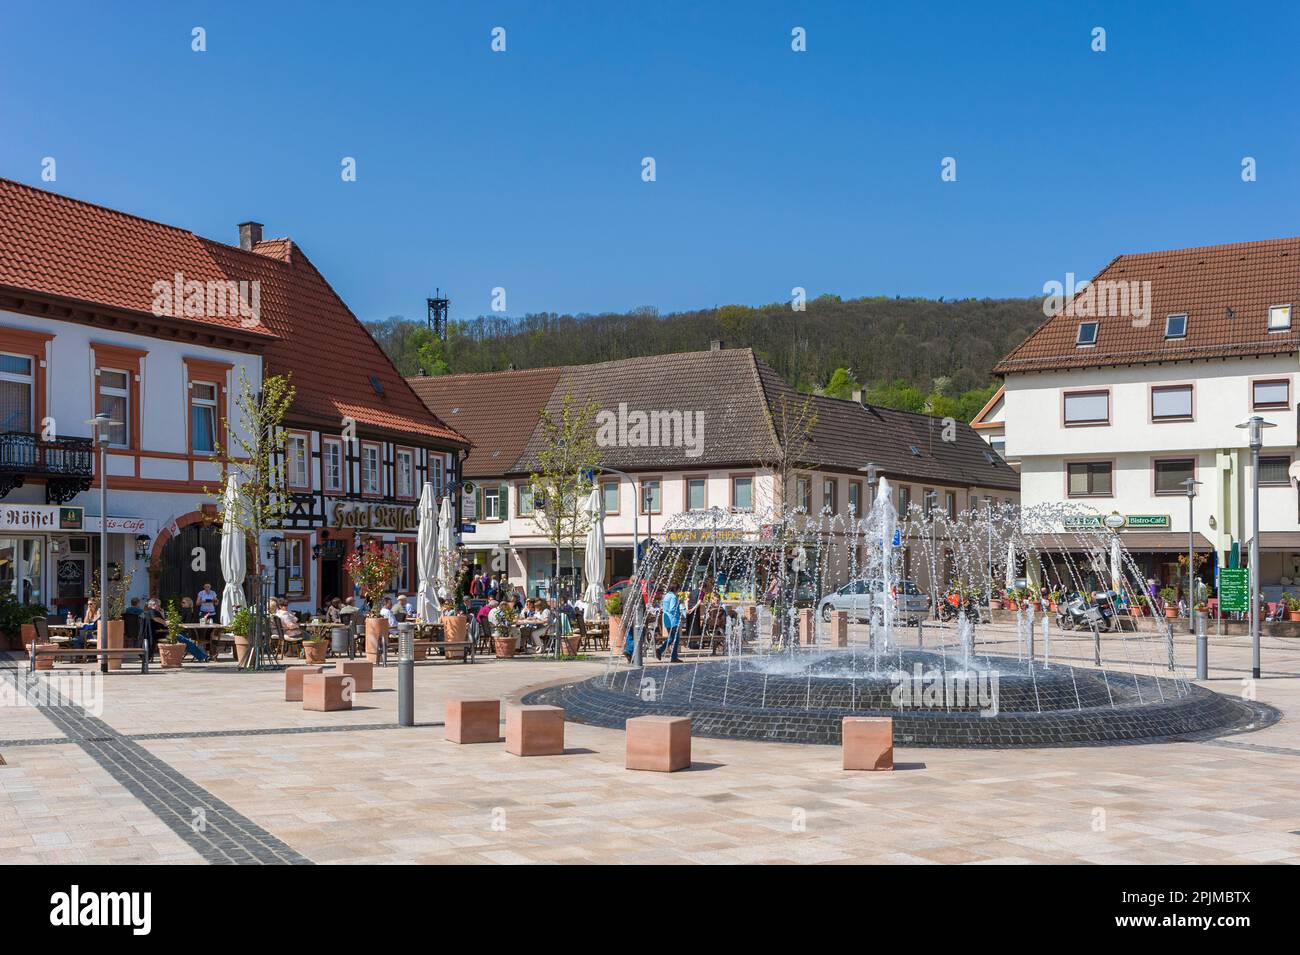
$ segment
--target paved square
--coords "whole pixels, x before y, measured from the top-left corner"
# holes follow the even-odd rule
[[[443,702],[451,696],[518,699],[528,687],[603,673],[603,659],[561,663],[523,659],[422,665],[416,669],[416,728],[396,725],[396,667],[375,668],[375,692],[358,695],[352,711],[311,712],[284,701],[282,673],[241,674],[223,665],[107,676],[99,718],[66,708],[0,707],[0,863],[244,862],[525,863],[567,862],[1240,863],[1300,861],[1300,731],[1292,714],[1300,707],[1300,642],[1266,638],[1258,699],[1283,711],[1282,720],[1264,730],[1210,741],[1059,749],[966,750],[897,748],[893,774],[843,772],[836,747],[696,738],[691,770],[670,775],[625,771],[622,732],[569,723],[564,756],[518,759],[501,744],[458,746],[443,739]],[[1250,661],[1246,637],[1224,637],[1213,648],[1211,689],[1238,694]],[[23,663],[12,655],[4,665],[9,675]],[[1180,642],[1179,653],[1190,663],[1191,644]]]

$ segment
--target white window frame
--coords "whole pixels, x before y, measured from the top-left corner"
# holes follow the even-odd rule
[[[382,496],[383,491],[382,472],[382,448],[376,444],[361,444],[361,490],[363,495],[376,496]],[[373,457],[373,470],[369,467],[371,454]],[[373,476],[373,484],[370,482]]]
[[[109,441],[109,447],[129,448],[131,432],[131,400],[132,372],[127,369],[108,367],[96,368],[97,386],[97,405],[102,411],[102,403],[98,400],[105,395],[122,398],[123,408],[120,425],[109,427],[110,433],[118,426],[122,429],[123,440],[121,442]],[[124,388],[118,388],[105,385],[103,376],[105,372],[122,375],[126,383]]]
[[[290,432],[286,435],[284,448],[285,466],[285,482],[288,487],[297,489],[310,488],[310,441],[308,435]],[[294,449],[301,449],[300,454]]]
[[[1076,347],[1090,347],[1096,345],[1099,334],[1099,321],[1088,321],[1080,322],[1076,334]],[[1084,329],[1090,327],[1092,329],[1090,340],[1084,340]]]
[[[1166,340],[1173,339],[1182,339],[1187,337],[1188,315],[1185,313],[1175,313],[1167,316],[1164,336]],[[1176,334],[1171,331],[1171,324],[1177,319],[1181,319],[1182,325],[1182,331]]]
[[[22,354],[11,352],[0,352],[5,357],[11,357],[28,362],[29,371],[26,376],[13,372],[0,371],[0,381],[26,385],[28,390],[27,423],[27,431],[35,431],[36,367],[37,358],[30,354]]]
[[[219,424],[218,405],[220,389],[217,383],[203,380],[195,380],[190,383],[191,420],[190,427],[191,452],[196,453],[214,454],[218,443],[218,430]],[[211,419],[211,432],[213,444],[212,448],[200,449],[195,446],[194,439],[193,416],[195,407],[210,409]],[[201,388],[211,388],[212,398],[199,397],[197,390]]]
[[[409,449],[400,449],[395,452],[395,472],[396,496],[404,498],[414,498],[415,464],[415,456],[413,451]],[[405,459],[405,468],[402,464]]]
[[[342,439],[327,438],[322,440],[322,489],[327,492],[342,493],[344,488],[345,458]],[[331,466],[336,470],[336,477],[331,479]]]
[[[1288,304],[1270,305],[1268,313],[1268,325],[1267,329],[1269,332],[1282,331],[1289,331],[1292,327],[1292,304]],[[1286,324],[1275,323],[1274,317],[1275,313],[1282,314],[1283,310],[1286,317]]]

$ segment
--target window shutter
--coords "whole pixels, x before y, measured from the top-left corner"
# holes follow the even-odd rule
[[[478,485],[475,490],[475,516],[476,520],[482,520],[484,516],[484,491],[482,485]]]

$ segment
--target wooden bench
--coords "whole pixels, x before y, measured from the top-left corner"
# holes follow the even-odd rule
[[[415,654],[415,660],[419,661],[428,659],[432,655],[431,651],[443,649],[447,647],[456,648],[463,648],[467,651],[462,662],[472,662],[476,651],[476,642],[471,640],[459,641],[425,640],[413,640],[412,644]]]
[[[135,656],[140,658],[142,673],[149,673],[149,652],[144,648],[139,647],[127,648],[107,648],[102,650],[90,648],[62,648],[52,649],[44,649],[38,654],[42,657],[54,657],[56,661],[60,657],[91,657],[97,660],[99,656],[125,658],[131,656]],[[37,649],[37,642],[32,642],[30,650],[30,667],[31,671],[36,671]]]

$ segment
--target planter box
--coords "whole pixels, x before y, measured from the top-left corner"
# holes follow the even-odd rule
[[[611,616],[609,618],[609,642],[611,650],[619,652],[623,649],[624,637],[621,621],[621,616]]]
[[[515,654],[517,650],[518,638],[514,636],[501,637],[494,637],[494,651],[497,658],[512,658]]]
[[[158,646],[162,669],[182,668],[184,656],[188,648],[184,644],[178,643],[163,643]]]
[[[365,617],[365,631],[366,659],[373,664],[379,662],[384,640],[387,639],[389,628],[387,620],[382,617]]]
[[[54,665],[54,657],[50,655],[42,656],[42,650],[51,651],[58,649],[58,644],[50,643],[36,645],[36,670],[52,670]]]
[[[323,639],[319,641],[303,641],[302,647],[305,663],[311,665],[324,663],[328,645]]]
[[[100,630],[106,629],[105,648],[110,649],[120,649],[124,647],[124,622],[120,619],[106,621]],[[123,661],[121,656],[110,656],[107,661],[109,671],[120,670]]]
[[[462,642],[468,640],[468,618],[459,614],[451,617],[443,618],[444,640],[450,642]],[[449,647],[444,650],[446,660],[462,660],[465,656],[465,647]]]

